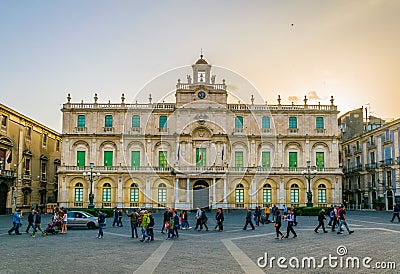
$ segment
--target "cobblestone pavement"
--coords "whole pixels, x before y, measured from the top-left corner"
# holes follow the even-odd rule
[[[179,239],[165,241],[166,234],[161,234],[161,213],[155,214],[157,227],[154,242],[142,243],[136,238],[131,239],[128,218],[124,218],[123,227],[114,228],[109,225],[105,230],[103,239],[96,239],[97,230],[69,230],[67,234],[31,237],[25,233],[26,219],[22,228],[23,236],[8,235],[7,231],[11,225],[11,216],[0,216],[0,254],[1,258],[0,273],[135,273],[226,273],[287,273],[295,271],[299,273],[343,273],[351,271],[353,273],[398,273],[400,268],[400,257],[398,251],[400,240],[400,222],[390,223],[391,212],[369,212],[349,211],[348,216],[350,228],[356,232],[350,236],[346,231],[341,235],[332,232],[315,234],[313,230],[316,225],[316,217],[298,217],[299,224],[295,228],[299,237],[280,240],[275,240],[273,224],[258,227],[254,230],[243,230],[245,212],[225,213],[224,233],[214,231],[215,222],[212,217],[213,213],[209,214],[209,231],[181,230]],[[289,264],[290,257],[297,256],[300,266],[303,258],[314,256],[316,260],[316,265],[320,264],[322,257],[338,257],[338,263],[342,259],[344,267],[347,257],[360,257],[360,268],[349,269],[337,267],[331,269],[326,259],[323,268],[304,268],[294,269]],[[277,267],[277,258],[273,262],[273,266],[259,267],[257,261],[261,264],[265,261],[258,259],[267,253],[269,262],[272,257],[284,257],[288,260],[281,264],[288,265],[287,269]],[[375,262],[395,262],[398,269],[375,269]],[[368,256],[372,258],[370,270],[362,266],[362,259]],[[347,249],[347,255],[340,256],[337,249],[341,245]],[[43,227],[49,222],[51,216],[44,216]],[[190,214],[191,225],[194,225],[194,214]],[[291,263],[296,264],[294,258]]]

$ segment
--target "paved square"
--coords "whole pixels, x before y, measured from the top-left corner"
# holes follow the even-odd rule
[[[66,235],[49,235],[45,237],[38,236],[33,238],[25,232],[27,220],[23,220],[22,236],[8,235],[7,231],[11,226],[11,216],[0,216],[0,237],[2,262],[0,266],[0,273],[136,273],[284,273],[295,272],[300,273],[342,273],[346,272],[359,273],[397,273],[400,266],[400,257],[398,253],[400,230],[400,222],[390,223],[391,212],[369,212],[349,211],[348,216],[350,228],[356,231],[351,235],[345,234],[339,235],[334,232],[316,234],[313,230],[317,224],[316,217],[298,217],[299,224],[295,227],[298,237],[275,241],[275,230],[272,224],[256,227],[255,231],[249,230],[243,231],[245,212],[233,212],[225,213],[224,232],[214,231],[215,222],[213,218],[214,213],[209,213],[209,231],[181,230],[179,239],[166,241],[166,234],[161,234],[161,213],[155,214],[156,220],[155,241],[147,244],[131,238],[130,228],[128,218],[124,218],[123,227],[115,228],[108,226],[105,230],[103,239],[96,239],[97,230],[69,230]],[[336,267],[329,268],[328,260],[324,261],[324,268],[317,268],[322,258],[330,255],[338,257],[339,264],[342,256],[344,265],[347,257],[357,257],[361,259],[371,256],[370,269],[363,267],[351,269]],[[316,268],[292,268],[288,260],[295,255],[301,263],[304,257],[316,257]],[[375,262],[395,262],[398,269],[375,269]],[[275,256],[272,269],[269,265],[261,269],[257,264],[257,260],[261,265],[264,261],[258,259],[268,253],[268,260]],[[277,264],[278,257],[285,257],[287,269],[279,268]],[[347,249],[347,255],[339,256],[336,249],[341,245]],[[51,216],[44,216],[43,227],[49,222]],[[194,214],[189,214],[191,225],[194,226]],[[285,233],[285,224],[281,230]],[[292,259],[291,263],[295,264],[296,260]]]

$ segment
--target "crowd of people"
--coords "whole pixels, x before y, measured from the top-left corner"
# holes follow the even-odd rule
[[[247,230],[249,224],[252,230],[257,226],[273,223],[276,231],[276,235],[275,239],[289,238],[291,233],[295,239],[298,236],[294,228],[298,224],[297,219],[297,210],[294,206],[288,209],[284,204],[281,209],[274,205],[270,206],[268,205],[263,209],[259,206],[256,207],[253,214],[250,208],[247,208],[243,230]],[[328,210],[322,209],[318,212],[317,220],[318,224],[314,231],[316,234],[321,227],[324,233],[328,233],[326,226],[330,227],[331,231],[341,235],[345,229],[341,228],[344,226],[349,234],[355,233],[350,229],[347,221],[345,205],[331,205]],[[44,231],[41,226],[41,210],[36,208],[32,207],[27,218],[28,224],[25,233],[29,233],[32,227],[32,236],[34,238],[38,229],[44,237],[56,226],[57,232],[63,234],[67,233],[67,212],[65,209],[54,208],[51,222]],[[154,241],[154,233],[155,221],[151,210],[133,209],[130,213],[127,209],[125,213],[130,219],[132,238],[139,238],[138,229],[140,229],[141,235],[140,242],[147,242]],[[192,229],[189,223],[188,211],[171,208],[166,208],[163,214],[163,223],[161,227],[161,234],[167,233],[167,240],[179,238],[179,230],[187,230]],[[196,224],[194,229],[200,232],[205,228],[205,231],[210,231],[207,225],[208,219],[205,208],[197,207],[195,215]],[[13,227],[7,232],[10,236],[14,231],[16,235],[20,235],[21,221],[23,217],[21,209],[17,209],[12,217]],[[214,229],[220,232],[224,231],[224,214],[222,208],[217,208],[215,216],[216,225]],[[112,227],[122,227],[123,210],[115,207]],[[103,228],[106,216],[100,208],[98,217],[99,229],[97,238],[103,238]],[[399,210],[399,206],[394,202],[392,222],[397,218],[400,223]],[[281,231],[284,222],[286,222],[286,236]]]

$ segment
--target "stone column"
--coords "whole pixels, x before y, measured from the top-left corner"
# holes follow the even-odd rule
[[[152,196],[151,193],[151,187],[150,182],[148,179],[145,183],[145,204],[146,202],[145,207],[148,208],[152,207],[154,206],[150,203],[151,201]]]
[[[117,178],[117,182],[116,195],[116,205],[118,208],[122,208],[123,206],[123,189],[122,182],[121,178]]]
[[[187,205],[189,208],[190,204],[190,178],[187,178],[186,181],[186,199]]]
[[[226,207],[227,201],[227,196],[226,198],[227,194],[227,180],[226,178],[222,179],[224,180],[223,183],[223,202],[225,205]]]
[[[177,207],[177,205],[179,202],[179,180],[177,177],[175,180],[175,207]]]
[[[212,205],[214,206],[216,203],[216,178],[213,178],[212,185]]]

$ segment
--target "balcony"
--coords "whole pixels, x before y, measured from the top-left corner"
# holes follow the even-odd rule
[[[103,127],[103,131],[106,133],[113,133],[114,131],[114,127]]]
[[[317,128],[316,130],[315,128],[315,133],[318,134],[324,134],[326,131],[326,129],[322,128]]]
[[[75,132],[78,133],[86,133],[87,131],[87,127],[75,127]]]
[[[370,142],[372,141],[367,141],[367,148],[370,150],[376,149],[376,145],[374,141]]]
[[[158,132],[161,133],[167,134],[169,132],[168,128],[158,128]]]
[[[288,131],[289,134],[298,133],[299,129],[297,128],[289,128]]]
[[[11,170],[0,170],[0,178],[9,179],[15,179],[16,177],[16,172]]]
[[[367,171],[374,170],[378,167],[377,163],[369,163],[371,164],[367,164],[366,163],[365,168]]]
[[[271,128],[262,128],[262,133],[272,133],[272,132]]]
[[[234,128],[234,133],[243,133],[244,131],[244,129],[242,128]]]
[[[139,127],[133,127],[131,128],[129,133],[132,134],[140,134],[141,132],[141,128]]]

